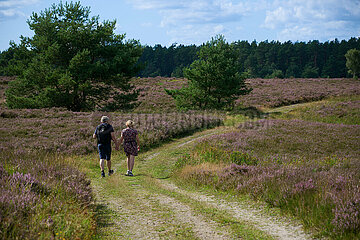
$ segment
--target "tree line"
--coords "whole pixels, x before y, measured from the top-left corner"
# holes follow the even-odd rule
[[[317,40],[306,42],[294,42],[289,41],[282,43],[278,41],[268,41],[256,42],[240,41],[232,42],[233,49],[239,53],[240,68],[239,72],[247,72],[249,77],[256,78],[289,78],[293,77],[298,78],[302,77],[307,78],[328,77],[332,78],[351,77],[352,75],[347,71],[345,54],[351,49],[360,49],[360,38],[353,37],[348,40],[344,40],[340,41],[336,39],[322,43]],[[142,46],[143,52],[138,61],[138,65],[143,69],[137,73],[137,77],[154,77],[158,76],[167,77],[184,77],[184,68],[189,67],[191,63],[198,59],[198,52],[205,44],[199,46],[193,45],[182,45],[174,44],[168,47],[158,44],[154,46]],[[0,75],[18,75],[23,66],[19,65],[16,58],[24,58],[26,53],[20,49],[15,44],[11,44],[10,48],[0,53]]]
[[[360,38],[351,38],[347,40],[338,41],[337,39],[321,43],[317,40],[306,42],[294,42],[289,41],[282,43],[278,41],[268,41],[256,42],[240,41],[232,42],[233,49],[238,52],[240,61],[239,72],[247,72],[248,76],[254,78],[289,78],[293,77],[298,78],[302,77],[307,78],[328,77],[332,78],[351,77],[352,75],[347,71],[345,54],[351,49],[360,49]],[[205,44],[200,46],[192,45],[187,46],[174,44],[169,47],[159,45],[151,46],[143,46],[143,53],[138,62],[144,66],[143,70],[138,73],[138,77],[153,77],[157,76],[170,77],[184,77],[184,68],[189,66],[193,61],[198,59],[197,53]]]

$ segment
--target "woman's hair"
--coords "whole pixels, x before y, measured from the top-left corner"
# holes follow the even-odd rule
[[[134,123],[132,120],[128,120],[126,123],[126,126],[129,127],[133,127]]]

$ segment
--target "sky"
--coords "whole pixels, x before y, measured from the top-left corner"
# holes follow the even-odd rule
[[[222,34],[228,42],[241,40],[262,42],[266,40],[271,41],[305,41],[317,40],[321,42],[348,39],[352,37],[360,37],[360,0],[213,0],[81,0],[82,6],[89,6],[91,10],[91,16],[99,15],[101,21],[106,20],[117,20],[116,33],[121,34],[126,33],[126,38],[139,40],[142,45],[153,46],[157,44],[168,46],[175,44],[192,45],[190,44],[201,45],[217,35]],[[27,22],[33,12],[38,13],[54,4],[58,4],[59,0],[0,0],[0,51],[6,50],[11,40],[19,44],[21,35],[29,37],[33,36],[33,32],[29,28]]]

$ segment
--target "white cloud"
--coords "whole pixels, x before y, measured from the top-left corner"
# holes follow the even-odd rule
[[[159,26],[165,30],[171,41],[178,42],[202,43],[209,40],[216,34],[228,34],[236,40],[243,40],[238,37],[245,37],[250,40],[259,37],[265,39],[271,39],[283,41],[305,41],[317,39],[317,40],[324,41],[335,38],[348,38],[353,36],[360,37],[360,0],[196,0],[169,0],[165,1],[159,0],[125,0],[135,8],[155,12],[160,16],[160,21],[152,25]]]
[[[24,5],[29,5],[34,3],[35,2],[39,2],[36,0],[1,0],[0,3],[0,8],[7,8],[16,7],[26,4]]]
[[[7,9],[3,10],[0,10],[0,16],[7,17],[23,16],[25,16],[22,12],[15,9]]]
[[[275,29],[279,23],[283,23],[288,21],[289,19],[288,15],[289,16],[290,15],[288,11],[282,7],[280,7],[272,11],[267,11],[266,17],[265,20],[265,25],[263,26],[273,29]]]
[[[219,25],[214,26],[213,30],[214,30],[215,35],[218,34],[219,34],[223,33],[225,29],[223,25],[219,24]]]
[[[0,20],[6,18],[8,18],[23,17],[27,15],[21,10],[26,6],[32,5],[39,2],[41,0],[0,0]]]
[[[180,8],[187,4],[191,2],[191,1],[181,0],[177,1],[173,1],[169,0],[170,1],[154,0],[127,0],[128,3],[132,4],[135,8],[140,9],[163,9]]]
[[[151,22],[145,22],[140,25],[143,27],[148,28],[153,27],[153,23]]]
[[[307,40],[312,39],[325,40],[344,35],[351,36],[359,36],[359,28],[354,25],[360,25],[360,0],[320,0],[316,1],[310,0],[291,0],[289,1],[281,0],[273,3],[272,9],[266,12],[266,16],[263,27],[277,31],[277,38],[282,41],[290,40],[294,41],[299,40]]]
[[[227,24],[241,21],[251,12],[265,7],[266,0],[245,1],[223,0],[196,0],[170,0],[166,1],[154,0],[127,0],[127,2],[131,4],[137,9],[157,11],[161,18],[159,26],[166,29],[167,34],[171,39],[171,41],[184,43],[188,40],[185,39],[195,39],[192,42],[202,43],[208,40],[216,34],[223,34],[227,32],[226,27]]]
[[[355,0],[353,1],[346,1],[346,5],[345,3],[344,7],[351,15],[355,15],[359,16],[360,14],[360,2],[359,0]]]
[[[167,31],[167,35],[171,36],[170,40],[167,45],[169,45],[176,42],[179,43],[190,45],[191,44],[195,44],[199,45],[205,42],[210,40],[212,36],[213,37],[218,34],[223,34],[228,32],[228,31],[223,25],[219,24],[220,25],[205,25],[200,28],[196,25],[185,25],[175,30],[176,29],[171,29]],[[206,36],[206,39],[204,39],[204,36]]]

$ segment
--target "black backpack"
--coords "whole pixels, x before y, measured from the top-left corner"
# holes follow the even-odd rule
[[[97,137],[98,143],[102,143],[103,144],[105,143],[110,139],[111,142],[111,136],[109,136],[111,128],[110,127],[108,124],[102,124],[100,125],[99,126],[97,132]]]

